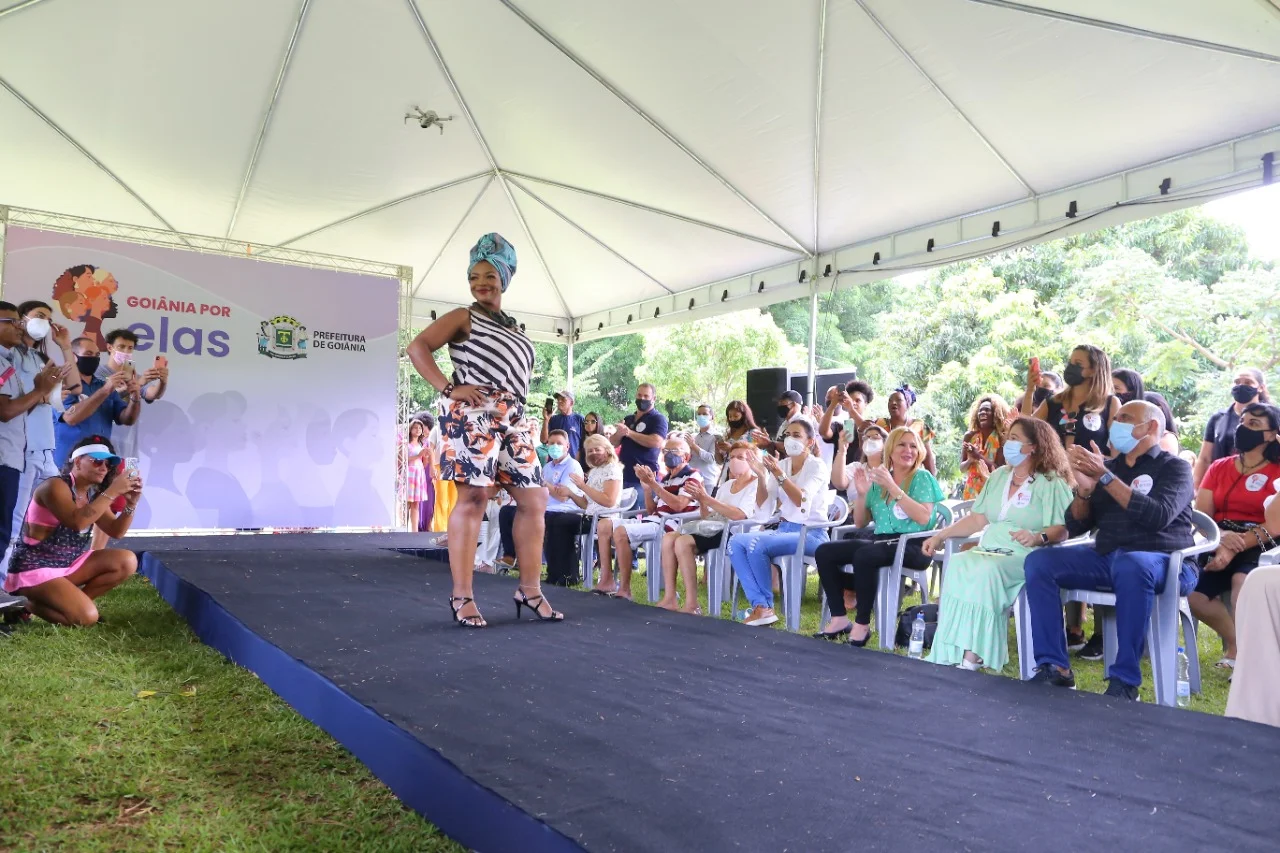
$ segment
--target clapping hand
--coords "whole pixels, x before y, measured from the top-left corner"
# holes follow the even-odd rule
[[[881,487],[885,494],[891,496],[899,490],[897,485],[889,471],[883,467],[876,467],[870,471],[869,476],[870,482]]]
[[[620,422],[614,426],[615,434],[621,437],[626,437],[631,431],[629,427],[623,422]]]
[[[781,473],[781,469],[777,459],[772,456],[764,456],[762,462],[765,469],[772,475],[777,476]]]
[[[1101,452],[1094,441],[1090,441],[1091,450],[1074,444],[1069,448],[1069,457],[1073,468],[1078,476],[1094,482],[1106,472],[1105,462],[1106,458]]]
[[[772,445],[772,440],[770,436],[760,428],[757,428],[752,431],[751,436],[752,441],[758,444]]]
[[[655,475],[652,469],[644,465],[636,465],[634,469],[637,478],[643,485],[651,487],[655,486]]]
[[[871,483],[871,479],[866,465],[859,465],[854,469],[853,476],[853,480],[854,488],[858,495],[865,497],[869,490]]]
[[[69,330],[66,326],[56,323],[51,323],[51,328],[55,344],[61,349],[66,350],[70,345],[70,334]]]
[[[683,490],[691,497],[699,501],[707,497],[704,483],[700,480],[696,479],[689,479],[684,485]]]
[[[70,372],[74,365],[60,367],[50,362],[43,367],[34,378],[35,389],[40,392],[42,396],[47,396]]]

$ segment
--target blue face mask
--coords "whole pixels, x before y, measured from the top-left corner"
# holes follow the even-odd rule
[[[553,460],[558,460],[563,457],[565,453],[565,449],[562,445],[556,444],[550,444],[546,449],[548,457]]]
[[[1133,435],[1134,425],[1116,421],[1112,421],[1109,427],[1109,444],[1119,452],[1126,454],[1132,451],[1138,444],[1140,440]]]
[[[669,471],[678,470],[683,464],[683,458],[681,454],[673,452],[666,452],[664,455],[664,463]]]
[[[1010,465],[1015,467],[1019,465],[1027,459],[1029,454],[1025,453],[1023,442],[1011,439],[1005,442],[1002,448],[1005,460]]]
[[[710,426],[711,422],[711,417],[707,415],[696,415],[696,422],[698,427],[704,429]]]

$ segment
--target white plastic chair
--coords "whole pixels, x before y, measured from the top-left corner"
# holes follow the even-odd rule
[[[1172,552],[1169,557],[1164,589],[1156,595],[1146,633],[1147,653],[1151,660],[1152,679],[1157,703],[1172,707],[1176,705],[1176,674],[1179,623],[1187,630],[1188,643],[1194,644],[1195,632],[1188,615],[1182,612],[1181,604],[1185,599],[1180,590],[1179,578],[1184,560],[1216,550],[1220,540],[1220,531],[1211,517],[1199,511],[1193,511],[1193,532],[1201,538],[1201,543],[1184,550]],[[1108,675],[1116,655],[1118,643],[1114,610],[1095,610],[1095,616],[1102,619],[1105,671]],[[1062,589],[1061,602],[1076,601],[1097,606],[1115,607],[1115,593],[1106,591]],[[1025,628],[1030,628],[1029,609],[1025,604]],[[1195,648],[1189,648],[1188,657],[1196,653]]]
[[[920,590],[922,604],[927,604],[929,584],[928,579],[933,562],[942,559],[936,554],[928,566],[920,570],[903,568],[906,546],[909,541],[929,538],[938,528],[948,526],[952,520],[951,509],[939,502],[935,508],[933,524],[929,530],[899,536],[893,564],[881,568],[875,608],[875,618],[879,647],[883,650],[893,650],[900,602],[903,575],[910,577]]]
[[[723,604],[733,593],[733,585],[736,581],[729,556],[729,546],[732,536],[758,528],[763,522],[745,519],[727,523],[720,546],[704,555],[708,593],[708,614],[720,617]]]
[[[596,552],[595,548],[597,529],[600,518],[619,516],[623,513],[617,509],[606,509],[597,513],[583,514],[591,519],[589,531],[579,534],[579,548],[582,566],[583,588],[588,591],[592,589],[594,584],[594,568]],[[619,506],[629,505],[634,499],[636,490],[632,488],[623,488],[620,493]]]

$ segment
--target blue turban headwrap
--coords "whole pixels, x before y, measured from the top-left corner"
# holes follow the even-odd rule
[[[893,391],[902,394],[908,408],[914,405],[917,399],[917,395],[908,383],[904,383]]]
[[[515,249],[500,234],[490,233],[481,237],[470,251],[469,273],[479,261],[487,261],[497,270],[501,283],[501,290],[505,293],[517,269],[517,259]]]

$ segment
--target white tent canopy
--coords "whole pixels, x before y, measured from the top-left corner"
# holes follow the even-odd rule
[[[1265,156],[1280,149],[1280,8],[1275,0],[697,0],[183,0],[0,0],[0,204],[251,243],[412,265],[415,319],[466,303],[466,250],[481,233],[499,230],[518,247],[521,268],[505,303],[543,340],[577,340],[810,294],[838,280],[842,285],[1157,212],[1263,182]],[[403,119],[414,106],[452,118],[441,131]]]

